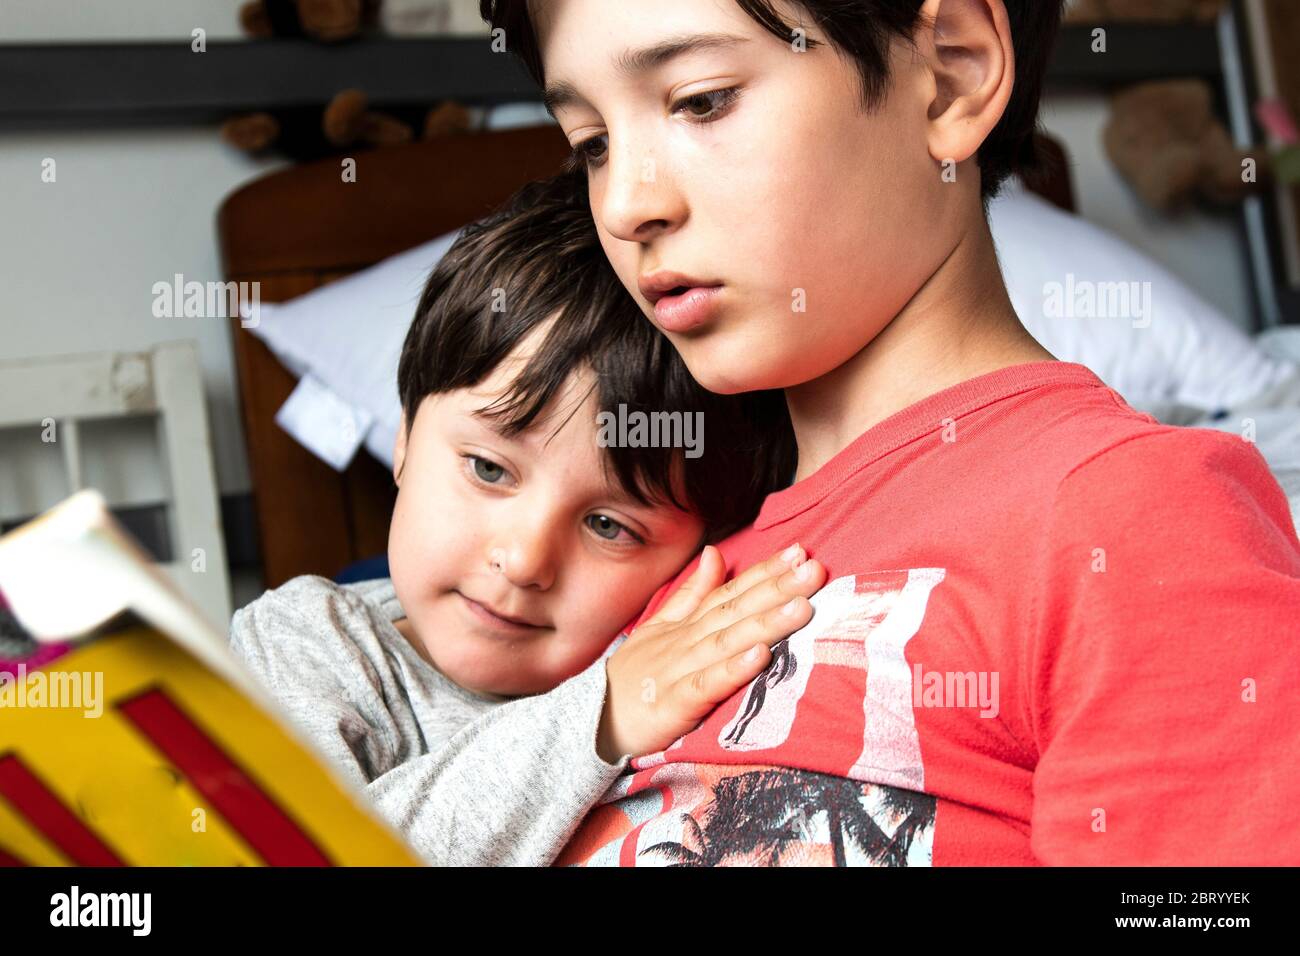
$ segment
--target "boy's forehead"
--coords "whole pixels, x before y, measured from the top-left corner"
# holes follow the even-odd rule
[[[504,361],[482,382],[453,392],[455,412],[495,432],[502,438],[516,444],[542,447],[552,443],[562,434],[563,442],[570,443],[583,436],[575,435],[575,429],[590,425],[593,435],[597,401],[595,374],[588,365],[581,364],[569,370],[566,378],[555,390],[548,401],[524,431],[511,434],[504,419],[495,412],[520,400],[531,405],[533,396],[520,394],[520,377],[525,371],[529,356],[513,356]]]
[[[526,367],[542,348],[558,317],[558,313],[550,316],[523,335],[510,351],[483,380],[467,389],[467,394],[492,401],[507,393]]]
[[[634,80],[680,57],[702,51],[735,49],[749,42],[751,38],[731,32],[678,33],[640,46],[627,46],[614,51],[611,61],[616,72],[630,80]],[[574,84],[565,79],[547,83],[543,98],[544,105],[553,116],[558,111],[582,99]]]
[[[702,51],[739,48],[763,31],[733,0],[549,0],[530,4],[531,20],[546,72],[546,105],[557,110],[571,101],[571,95],[583,77],[567,74],[568,53],[595,54],[622,76],[635,79],[679,57]],[[777,0],[772,5],[782,14],[790,11],[791,4]]]
[[[548,403],[524,434],[557,431],[568,420],[580,416],[582,405],[594,405],[594,373],[584,364],[570,371],[566,380],[558,387]],[[508,364],[504,362],[484,381],[463,390],[462,411],[473,416],[495,430],[501,430],[493,420],[492,411],[515,398],[515,384],[527,364],[523,360]]]

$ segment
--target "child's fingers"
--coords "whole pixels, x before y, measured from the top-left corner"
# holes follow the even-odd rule
[[[771,650],[760,642],[726,659],[717,661],[690,674],[678,684],[678,703],[683,721],[693,726],[714,710],[717,705],[730,697],[739,689],[754,680],[768,665],[771,659]]]
[[[702,552],[697,566],[690,576],[661,606],[658,610],[645,624],[681,621],[696,611],[701,600],[718,586],[725,573],[725,563],[716,547],[706,546]]]
[[[758,643],[769,647],[788,637],[808,623],[813,615],[813,609],[809,600],[803,596],[794,596],[781,605],[750,614],[731,624],[716,630],[692,646],[688,660],[690,669],[701,669],[715,662],[727,660]]]
[[[751,618],[762,624],[777,619],[765,616],[767,612],[786,607],[793,598],[809,598],[823,586],[827,575],[824,567],[817,560],[810,559],[802,561],[798,567],[779,576],[764,579],[737,597],[718,605],[701,617],[697,615],[691,621],[695,639],[693,648],[713,642],[726,643],[728,630]]]
[[[710,611],[719,606],[742,595],[767,579],[774,578],[796,567],[806,559],[806,554],[800,545],[793,544],[778,554],[753,565],[731,580],[726,582],[703,598],[694,614],[695,619],[701,618]]]

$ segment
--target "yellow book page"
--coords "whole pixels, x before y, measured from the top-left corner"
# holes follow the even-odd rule
[[[34,865],[188,865],[192,866],[279,865],[418,865],[419,861],[400,839],[325,769],[320,760],[256,704],[168,639],[143,626],[94,640],[17,681],[0,684],[0,862]]]

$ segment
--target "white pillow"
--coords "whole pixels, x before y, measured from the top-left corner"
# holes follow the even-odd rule
[[[1273,327],[1262,332],[1255,339],[1257,345],[1265,353],[1284,360],[1300,364],[1300,326],[1293,325]]]
[[[373,456],[390,467],[401,411],[396,379],[400,352],[426,278],[460,232],[456,231],[389,258],[370,268],[321,287],[285,303],[261,305],[258,325],[250,328],[289,370],[304,380],[286,405],[296,413],[276,419],[301,443],[342,471],[361,442]],[[355,440],[346,454],[322,454],[322,448],[338,449],[338,435],[320,431],[341,429]],[[354,410],[350,419],[339,419],[340,402]],[[311,414],[306,404],[317,404],[316,414]]]
[[[1134,406],[1148,411],[1179,404],[1207,410],[1243,404],[1297,371],[1294,364],[1261,350],[1244,331],[1159,264],[1103,229],[1058,208],[1014,181],[990,206],[990,226],[1012,302],[1026,329],[1057,358],[1086,365]],[[1108,295],[1120,282],[1131,294],[1128,309],[1118,316],[1113,306],[1123,302]],[[1094,308],[1088,310],[1088,292],[1093,293]]]

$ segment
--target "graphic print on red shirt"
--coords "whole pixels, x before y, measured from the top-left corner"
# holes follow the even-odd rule
[[[1086,367],[1045,361],[1005,368],[934,394],[868,430],[815,474],[767,499],[755,524],[719,546],[731,574],[797,540],[829,571],[809,624],[776,647],[768,669],[665,751],[639,758],[581,824],[558,865],[928,865],[1296,862],[1300,838],[1284,819],[1300,788],[1290,755],[1300,744],[1300,719],[1288,702],[1300,680],[1294,643],[1300,612],[1300,549],[1285,498],[1254,446],[1224,433],[1164,426],[1130,408]],[[1217,828],[1228,778],[1249,783],[1236,830]],[[695,568],[693,564],[655,596],[646,616]],[[1260,689],[1258,700],[1242,693],[1243,680]]]
[[[930,593],[944,579],[941,568],[847,576],[831,581],[811,599],[816,612],[808,625],[774,647],[771,666],[750,684],[737,710],[724,721],[723,711],[669,748],[680,762],[669,765],[669,772],[636,777],[671,790],[678,817],[662,816],[636,836],[644,852],[680,863],[764,863],[773,853],[793,865],[862,862],[902,864],[929,863],[935,801],[926,795],[919,740],[912,714],[912,674],[903,651],[922,621]],[[831,733],[802,744],[795,730],[803,700],[814,701],[802,716],[815,727],[826,704],[845,717]],[[700,770],[740,752],[767,766],[719,775],[705,783]],[[810,775],[782,769],[782,763],[808,758],[837,772]],[[665,752],[633,760],[637,772],[665,765]],[[713,809],[702,826],[696,814],[706,804]],[[855,780],[895,786],[860,786]]]

